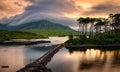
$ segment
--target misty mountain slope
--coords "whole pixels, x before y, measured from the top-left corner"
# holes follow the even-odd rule
[[[54,23],[46,20],[41,20],[39,21],[31,22],[29,23],[21,24],[12,28],[15,30],[41,30],[45,29],[48,30],[46,29],[51,30],[64,30],[75,31],[73,30],[67,26],[66,26],[59,24]]]
[[[7,28],[7,26],[3,24],[0,24],[0,29],[2,30],[6,30]]]
[[[47,36],[52,36],[61,35],[59,36],[64,35],[68,35],[72,33],[73,35],[75,32],[77,31],[75,31],[67,26],[66,26],[59,24],[54,23],[46,20],[39,20],[41,21],[29,22],[31,23],[22,24],[17,27],[16,28],[15,30],[19,30],[18,29],[21,30],[35,33],[40,34]]]
[[[1,26],[5,28],[4,29],[5,30],[15,30],[20,31],[18,30],[24,31],[31,32],[44,35],[48,36],[63,35],[68,35],[72,33],[72,34],[76,32],[76,31],[67,26],[60,24],[54,23],[50,21],[46,20],[38,20],[40,21],[36,21],[22,24],[14,26],[10,26],[10,25],[4,27],[5,26]],[[4,28],[1,28],[0,29],[3,29]]]

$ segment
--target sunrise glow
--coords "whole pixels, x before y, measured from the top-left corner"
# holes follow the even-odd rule
[[[54,20],[59,23],[60,21],[63,24],[71,26],[69,27],[74,26],[74,28],[74,29],[78,27],[76,27],[74,25],[76,24],[72,22],[74,22],[80,17],[93,17],[97,18],[102,17],[107,18],[110,13],[119,13],[120,4],[119,3],[120,1],[118,0],[113,1],[109,0],[98,0],[100,1],[92,0],[66,0],[62,1],[58,0],[53,0],[49,1],[45,0],[1,0],[0,3],[0,21],[5,21],[5,19],[9,20],[14,19],[18,19],[19,22],[14,24],[18,24],[30,21],[43,19],[47,19]]]

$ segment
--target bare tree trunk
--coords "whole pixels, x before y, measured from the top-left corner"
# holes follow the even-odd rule
[[[102,26],[98,26],[100,27],[99,32],[100,34],[102,30]]]
[[[82,32],[83,30],[82,34],[85,34],[85,24],[83,24],[83,25]]]
[[[87,24],[85,24],[85,35],[87,35]]]
[[[78,34],[80,37],[80,24],[78,24],[79,28],[78,29]]]
[[[93,34],[93,29],[94,25],[95,24],[91,23],[90,30],[90,36],[94,35]]]
[[[107,30],[107,25],[105,25],[104,30],[105,28],[105,33]]]
[[[100,33],[99,32],[99,29],[98,28],[100,27],[96,26],[96,34]]]

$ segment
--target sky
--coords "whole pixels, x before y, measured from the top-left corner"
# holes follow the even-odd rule
[[[107,16],[111,13],[120,13],[120,0],[0,0],[0,22],[4,24],[8,24],[8,23],[12,25],[16,25],[28,22],[33,21],[44,19],[50,20],[50,21],[54,22],[59,23],[70,26],[72,28],[77,29],[77,22],[76,20],[80,17],[109,17]]]

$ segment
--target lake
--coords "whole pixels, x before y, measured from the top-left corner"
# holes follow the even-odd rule
[[[52,72],[120,72],[120,50],[105,51],[92,49],[88,49],[85,51],[79,51],[81,50],[73,51],[69,50],[65,48],[63,48],[55,55],[47,66],[48,69],[51,69]]]
[[[54,47],[47,47],[49,46],[59,44],[64,42],[69,38],[67,37],[50,37],[47,39],[33,39],[36,41],[45,40],[49,40],[52,42],[50,43],[37,44],[33,45],[4,45],[0,46],[0,72],[15,72],[23,67],[28,64],[35,61],[37,59],[43,55],[52,48]],[[20,39],[22,40],[23,40],[25,39]],[[18,40],[19,40],[19,39],[15,39]]]
[[[52,71],[50,72],[119,72],[120,70],[120,50],[107,50],[105,51],[97,49],[88,49],[83,51],[81,50],[71,50],[64,47],[63,47],[59,52],[55,54],[51,61],[50,61],[46,67],[48,69]],[[35,61],[35,60],[43,55],[48,51],[54,47],[46,47],[48,46],[54,45],[57,44],[62,43],[68,39],[67,37],[49,37],[49,39],[42,39],[45,40],[51,40],[51,43],[38,44],[34,45],[16,45],[0,46],[0,72],[15,72],[23,67],[28,64]],[[42,40],[40,39],[35,39],[38,40]],[[44,45],[45,47],[43,47]],[[8,67],[5,67],[6,66]]]

